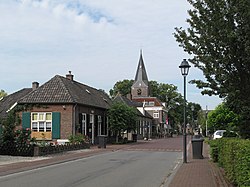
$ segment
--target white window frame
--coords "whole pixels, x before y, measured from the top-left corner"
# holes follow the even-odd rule
[[[91,132],[92,130],[91,134],[92,138],[91,139],[91,143],[94,144],[94,114],[90,114],[89,116],[90,118]]]
[[[31,130],[34,132],[52,132],[52,112],[32,112],[31,115]],[[47,114],[50,114],[51,115],[51,119],[47,120],[46,117]],[[37,119],[35,119],[33,118],[35,114],[37,115]],[[35,123],[37,127],[35,128],[34,129]],[[43,125],[43,129],[42,127]]]
[[[83,135],[87,135],[87,114],[86,113],[82,113],[82,125]]]
[[[155,111],[154,113],[153,111],[153,118],[157,119],[156,118],[158,119],[159,117],[159,111]]]

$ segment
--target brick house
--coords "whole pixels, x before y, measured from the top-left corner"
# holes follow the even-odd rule
[[[19,99],[25,96],[32,91],[32,88],[24,88],[16,92],[1,98],[0,99],[0,138],[2,135],[2,123],[7,117],[9,112],[16,106]]]
[[[38,140],[44,140],[55,141],[59,139],[68,139],[70,135],[82,134],[88,136],[93,144],[97,142],[97,135],[108,135],[107,114],[107,110],[111,104],[111,100],[105,92],[101,90],[99,90],[73,80],[74,76],[70,72],[64,77],[57,75],[39,87],[39,83],[34,83],[33,91],[18,101],[18,105],[22,105],[24,109],[21,115],[22,128],[30,128],[32,132],[30,135]]]

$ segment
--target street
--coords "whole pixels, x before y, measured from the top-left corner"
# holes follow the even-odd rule
[[[11,187],[19,186],[17,187],[26,187],[30,186],[35,187],[53,186],[54,187],[78,187],[82,186],[95,187],[99,186],[106,187],[128,186],[133,187],[156,187],[163,186],[173,171],[182,160],[181,143],[181,138],[167,138],[169,139],[153,140],[150,142],[144,142],[116,151],[107,152],[89,157],[40,168],[4,176],[0,177],[0,186]]]

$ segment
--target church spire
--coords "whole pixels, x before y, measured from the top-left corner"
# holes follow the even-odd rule
[[[148,97],[149,95],[149,84],[147,75],[146,70],[144,63],[142,54],[142,50],[140,50],[140,56],[138,65],[136,73],[134,82],[132,86],[131,95],[132,93],[132,98],[135,97]]]
[[[135,81],[134,79],[135,83],[137,81],[142,81],[147,87],[148,85],[148,79],[145,66],[144,63],[142,54],[142,50],[140,50],[140,56],[138,65],[135,77]]]

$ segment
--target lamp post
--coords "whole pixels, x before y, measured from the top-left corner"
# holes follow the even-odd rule
[[[179,67],[181,70],[181,74],[183,75],[184,79],[184,117],[183,134],[183,163],[187,163],[187,147],[186,130],[186,77],[188,74],[190,66],[191,67],[186,60],[187,59],[183,59],[183,60],[180,66]]]

